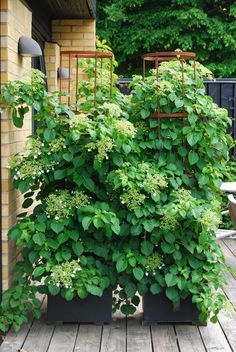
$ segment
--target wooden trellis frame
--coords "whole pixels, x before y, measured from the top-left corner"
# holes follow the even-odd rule
[[[146,68],[146,62],[155,62],[156,76],[157,82],[159,77],[159,66],[161,62],[165,61],[176,60],[180,61],[182,74],[182,97],[184,98],[185,94],[185,90],[184,85],[185,81],[184,68],[184,64],[186,59],[192,59],[194,62],[194,80],[196,80],[196,63],[195,58],[196,54],[193,52],[179,52],[177,51],[173,52],[156,52],[150,53],[143,55],[143,78],[145,82]],[[177,113],[163,113],[161,110],[159,99],[158,101],[157,111],[150,114],[150,118],[158,119],[158,137],[160,140],[161,122],[161,118],[184,118],[188,117],[188,113],[184,111]]]
[[[61,71],[63,67],[63,61],[65,58],[68,62],[68,77],[64,78],[67,80],[67,94],[68,92],[67,102],[70,107],[74,107],[72,105],[73,98],[75,103],[75,111],[79,110],[78,109],[77,105],[78,103],[78,92],[79,74],[79,70],[78,63],[80,58],[87,59],[95,59],[94,62],[94,105],[96,108],[97,96],[97,84],[98,62],[99,58],[100,60],[101,70],[103,66],[103,59],[110,59],[110,98],[112,95],[112,85],[113,63],[113,53],[109,52],[89,51],[61,51],[60,56],[59,81],[60,79],[60,92],[62,92],[62,80],[63,80],[62,76]],[[71,85],[75,80],[75,96],[73,97],[71,95],[72,91],[71,89]],[[75,76],[72,72],[73,66],[75,69]]]

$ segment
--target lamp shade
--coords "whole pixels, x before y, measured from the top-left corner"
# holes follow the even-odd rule
[[[29,37],[21,36],[18,43],[18,52],[21,56],[28,57],[35,57],[42,56],[42,52],[41,48],[37,42],[33,39]]]

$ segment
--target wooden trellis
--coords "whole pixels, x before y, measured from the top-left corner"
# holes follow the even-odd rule
[[[67,93],[66,101],[71,108],[76,111],[78,110],[78,105],[79,99],[78,92],[80,76],[81,73],[79,67],[79,59],[94,59],[94,106],[96,106],[97,98],[97,90],[98,68],[99,64],[102,71],[103,65],[103,59],[110,59],[110,96],[112,96],[112,85],[113,63],[113,53],[109,52],[87,51],[61,51],[60,56],[59,81],[60,79],[60,92],[64,92]],[[62,73],[64,68],[68,70],[65,78]],[[76,89],[73,92],[72,86]]]
[[[150,53],[143,55],[143,78],[145,81],[146,69],[146,62],[150,61],[155,63],[156,75],[157,82],[159,77],[159,67],[160,63],[164,61],[177,60],[180,62],[182,75],[182,97],[185,98],[185,89],[184,85],[185,81],[184,64],[186,59],[192,59],[194,62],[194,78],[196,81],[196,70],[195,53],[191,52],[179,52],[158,52]],[[158,119],[158,137],[160,140],[161,122],[161,118],[184,118],[188,117],[188,112],[184,111],[173,113],[165,113],[161,111],[160,102],[158,98],[157,111],[151,113],[149,118]]]

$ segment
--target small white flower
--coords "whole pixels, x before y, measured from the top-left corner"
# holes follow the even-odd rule
[[[59,217],[57,216],[55,216],[55,220],[59,220]]]
[[[60,284],[58,283],[55,285],[58,287],[60,287]]]
[[[149,275],[146,271],[145,276],[149,276]]]

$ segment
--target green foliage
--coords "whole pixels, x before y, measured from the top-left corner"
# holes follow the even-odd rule
[[[77,296],[84,299],[88,294],[101,296],[106,288],[115,290],[114,309],[120,309],[125,314],[133,314],[139,302],[138,294],[142,296],[149,291],[155,294],[164,291],[176,310],[185,296],[191,295],[201,313],[200,320],[205,321],[210,318],[216,322],[218,313],[225,304],[225,298],[221,292],[225,281],[223,277],[224,257],[215,238],[215,232],[220,220],[220,197],[219,188],[232,142],[226,131],[230,121],[225,110],[218,108],[204,92],[202,77],[211,73],[198,63],[197,70],[197,81],[193,80],[193,64],[185,64],[186,76],[185,99],[182,96],[180,64],[175,60],[168,63],[163,63],[159,70],[159,83],[155,79],[155,71],[145,82],[139,77],[134,78],[132,95],[128,98],[115,91],[112,99],[102,94],[95,109],[92,96],[81,86],[85,99],[80,104],[80,111],[77,115],[65,104],[60,103],[58,95],[46,92],[42,83],[9,83],[3,90],[3,102],[6,107],[18,110],[23,106],[37,106],[37,130],[35,136],[31,136],[24,155],[16,155],[10,161],[14,187],[24,194],[24,208],[29,207],[35,197],[37,201],[32,213],[20,215],[17,225],[11,229],[9,235],[21,249],[23,260],[16,265],[15,286],[5,292],[1,310],[0,327],[4,330],[8,324],[14,323],[17,329],[26,320],[27,312],[32,310],[39,316],[38,302],[35,298],[36,292],[60,294],[68,301]],[[148,117],[157,107],[158,99],[164,112],[178,112],[186,109],[189,115],[185,122],[179,119],[165,119],[161,124],[161,140],[157,139],[157,121]],[[19,286],[24,293],[20,298],[15,294]],[[33,286],[32,281],[38,282],[38,286]]]
[[[97,27],[97,32],[100,37],[105,38],[110,45],[114,48],[117,59],[120,64],[118,72],[127,77],[129,77],[135,73],[140,73],[141,63],[141,56],[147,52],[162,51],[172,51],[179,47],[182,51],[193,51],[197,53],[197,59],[213,71],[216,77],[235,77],[236,73],[235,57],[236,43],[236,23],[235,19],[236,13],[234,0],[226,1],[211,0],[203,1],[175,0],[159,1],[140,0],[132,1],[117,0],[113,1],[101,0],[98,4]]]

